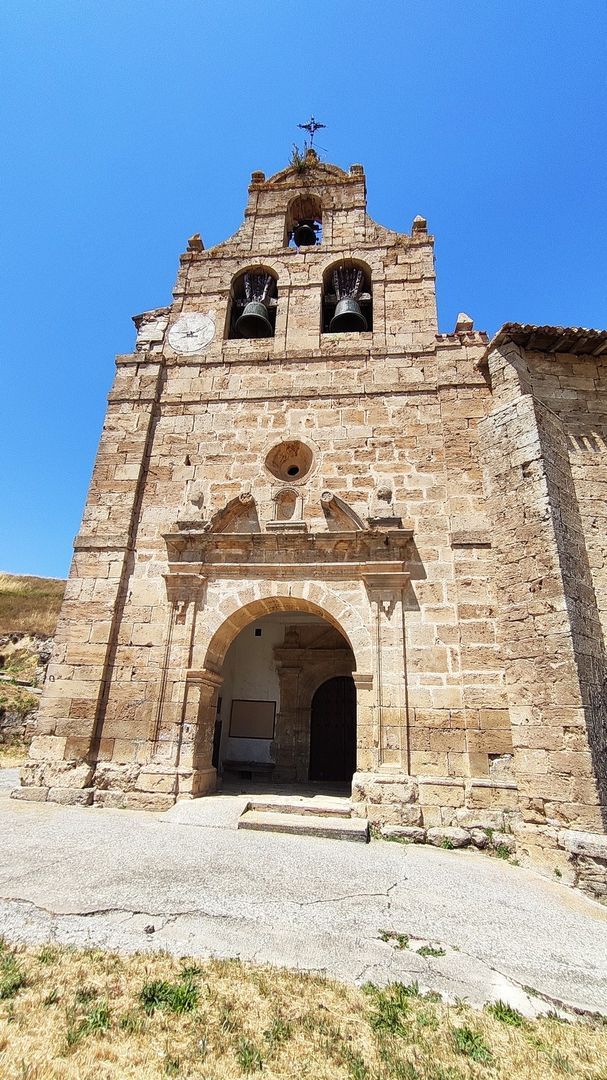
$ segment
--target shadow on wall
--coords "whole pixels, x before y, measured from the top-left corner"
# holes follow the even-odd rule
[[[570,443],[565,423],[536,399],[535,405],[538,428],[543,449],[547,482],[566,602],[582,702],[587,714],[587,731],[593,769],[599,790],[603,827],[607,829],[607,663],[604,638],[588,553],[587,542],[567,447]]]

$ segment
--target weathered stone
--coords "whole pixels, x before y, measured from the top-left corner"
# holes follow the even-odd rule
[[[424,782],[419,784],[419,799],[423,806],[430,805],[445,807],[459,807],[463,806],[465,799],[465,791],[464,784],[455,782],[437,783]]]
[[[582,890],[595,899],[604,902],[607,898],[607,859],[600,859],[581,856],[576,856],[575,861],[576,883]]]
[[[46,787],[40,787],[31,785],[13,789],[10,793],[10,797],[14,799],[29,801],[47,801],[49,789]]]
[[[171,794],[175,791],[177,780],[174,769],[172,772],[162,769],[157,768],[153,770],[150,768],[144,768],[140,772],[135,785],[135,789],[146,792],[154,792]]]
[[[89,806],[93,801],[93,788],[87,788],[82,789],[67,787],[51,787],[48,792],[48,801],[56,802],[65,805],[80,805]]]
[[[134,790],[141,770],[140,766],[108,762],[104,762],[97,765],[94,776],[94,783],[97,790],[109,790],[116,789],[120,791]]]
[[[434,846],[458,848],[468,846],[471,841],[471,834],[467,830],[457,827],[440,826],[427,829],[427,841]]]
[[[504,815],[502,811],[498,810],[494,811],[490,810],[473,809],[462,808],[456,810],[455,817],[458,825],[469,830],[482,830],[487,829],[502,830],[504,823]]]
[[[95,806],[104,807],[115,809],[121,809],[126,807],[126,793],[122,791],[114,789],[95,789],[94,794],[94,802]]]
[[[489,846],[489,835],[481,828],[470,827],[470,831],[471,841],[476,848],[483,850]]]
[[[69,761],[51,761],[47,760],[40,762],[28,762],[21,768],[21,781],[25,785],[52,787],[70,787],[81,789],[90,785],[93,771],[90,766],[77,760]]]
[[[172,304],[137,316],[134,352],[120,358],[60,619],[57,647],[41,701],[38,734],[22,782],[32,788],[96,789],[95,804],[159,807],[216,790],[218,771],[272,781],[328,780],[324,717],[336,711],[323,695],[330,679],[355,679],[357,771],[352,790],[354,812],[376,823],[442,830],[443,838],[522,819],[522,856],[571,874],[600,874],[598,848],[562,849],[560,833],[604,831],[605,779],[594,766],[600,760],[607,600],[606,354],[601,333],[506,325],[491,342],[462,314],[452,334],[439,334],[435,301],[433,239],[422,221],[406,236],[381,228],[367,215],[364,172],[358,165],[346,173],[308,153],[303,163],[268,179],[255,172],[243,226],[216,250],[192,241],[182,256]],[[341,333],[333,321],[341,294],[360,305],[358,329]],[[242,337],[244,307],[254,295],[266,337]],[[292,247],[302,221],[315,222],[320,240],[298,256]],[[93,753],[97,760],[94,782],[86,764]]]
[[[31,741],[29,748],[29,756],[34,761],[40,760],[49,761],[63,760],[65,743],[65,738],[60,738],[50,735],[36,735]]]
[[[494,831],[491,835],[490,840],[491,846],[495,849],[507,849],[508,852],[513,853],[516,849],[516,842],[515,837],[511,834],[499,831]]]
[[[382,826],[381,831],[381,835],[387,839],[393,838],[406,840],[413,843],[424,843],[426,839],[426,831],[423,827],[394,825],[387,824]]]
[[[393,804],[405,805],[415,800],[417,793],[417,785],[413,779],[396,776],[357,773],[353,781],[352,796],[353,801],[365,801],[370,803]]]
[[[124,805],[126,808],[147,810],[154,811],[164,811],[170,808],[174,804],[175,800],[173,796],[168,794],[158,794],[143,792],[126,792],[124,795]]]
[[[607,835],[572,831],[565,831],[559,835],[559,841],[565,849],[575,855],[599,859],[607,860]]]
[[[365,815],[372,824],[392,823],[402,825],[418,825],[422,823],[422,810],[419,804],[406,804],[385,802],[365,803]]]

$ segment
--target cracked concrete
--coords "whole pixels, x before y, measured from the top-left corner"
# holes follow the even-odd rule
[[[607,1012],[607,909],[557,883],[549,882],[530,871],[469,851],[452,851],[378,841],[366,846],[319,838],[238,831],[236,825],[248,796],[229,794],[177,805],[165,814],[108,810],[10,801],[7,784],[0,794],[0,824],[4,841],[0,861],[0,931],[12,940],[33,943],[49,941],[130,951],[163,948],[179,954],[238,956],[247,961],[322,971],[348,981],[418,980],[421,987],[477,1004],[500,997],[531,1015],[551,1002],[582,1010]],[[411,936],[406,950],[380,939],[381,929]],[[446,950],[443,956],[425,958],[416,951],[426,942]]]

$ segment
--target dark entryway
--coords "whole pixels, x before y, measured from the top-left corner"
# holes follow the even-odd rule
[[[353,679],[349,676],[331,678],[321,685],[312,698],[309,779],[316,781],[350,781],[356,768],[356,693]]]

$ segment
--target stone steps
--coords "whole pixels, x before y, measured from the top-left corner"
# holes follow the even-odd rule
[[[254,798],[249,801],[247,811],[291,814],[307,816],[324,816],[334,818],[351,819],[351,808],[349,800],[327,797],[323,797],[321,801],[315,800],[308,800],[300,798],[289,800],[282,798],[275,800],[269,798]]]
[[[261,831],[278,832],[296,835],[314,836],[367,843],[368,839],[368,824],[365,819],[348,817],[341,813],[325,813],[322,809],[290,805],[286,807],[273,804],[266,804],[266,809],[252,809],[247,807],[239,819],[237,828]]]

